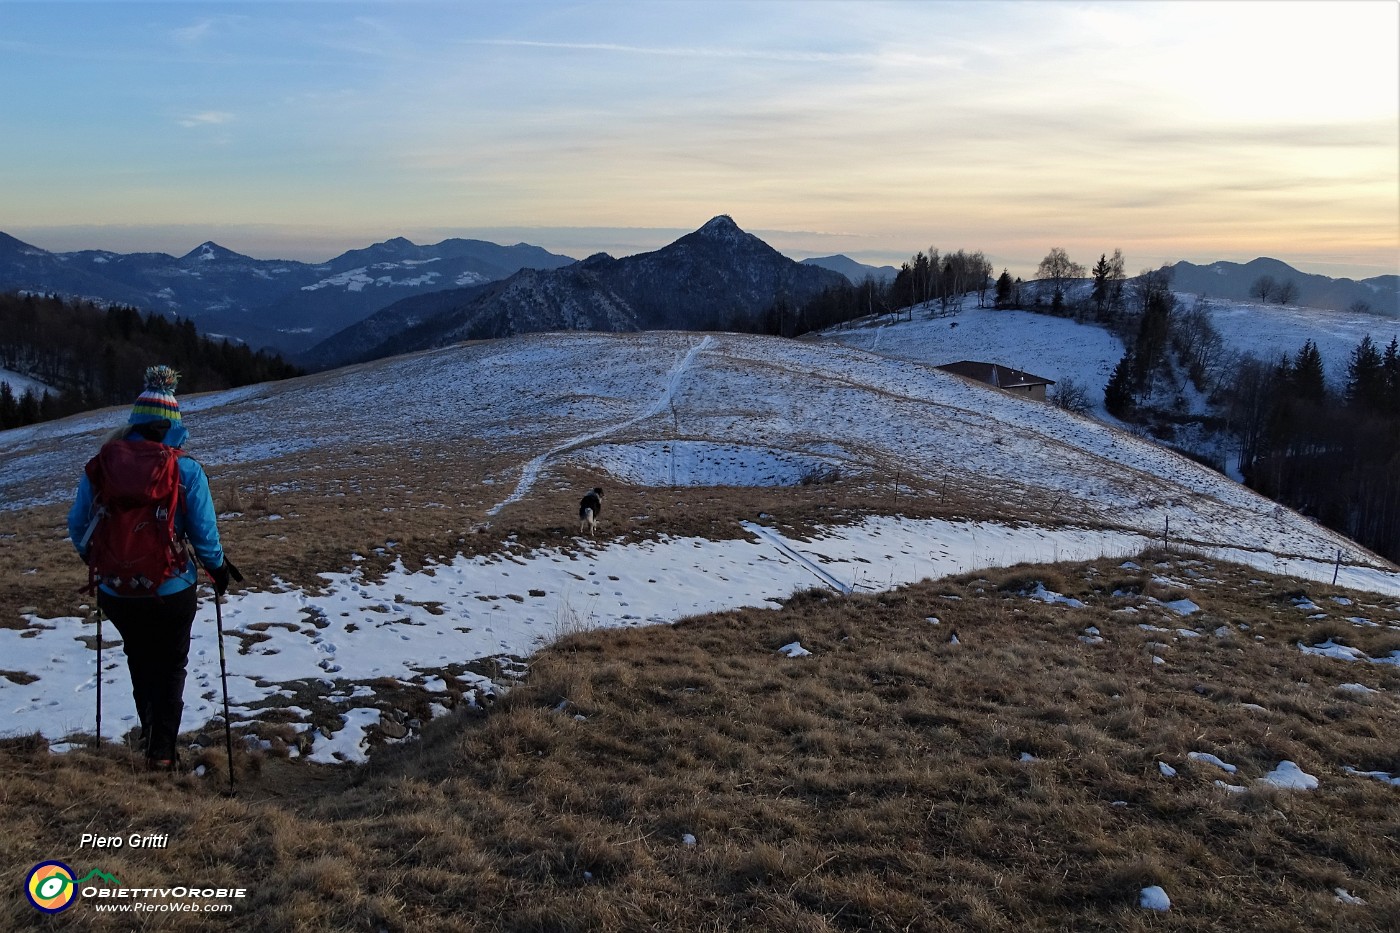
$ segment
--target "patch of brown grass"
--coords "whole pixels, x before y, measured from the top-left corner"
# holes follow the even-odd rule
[[[1295,646],[1329,630],[1377,653],[1393,632],[1314,618],[1277,598],[1289,584],[1247,585],[1261,574],[1217,564],[1187,593],[1203,610],[1184,619],[1145,602],[1129,614],[1103,585],[1124,573],[1109,562],[988,572],[863,598],[800,592],[776,610],[741,609],[660,627],[573,632],[535,658],[528,678],[489,713],[430,722],[420,742],[380,750],[364,768],[321,768],[270,756],[253,769],[240,752],[239,796],[221,798],[221,779],[145,775],[121,749],[51,756],[31,742],[0,744],[0,821],[13,845],[2,883],[16,885],[32,863],[55,856],[102,865],[134,883],[174,877],[247,885],[252,896],[232,916],[240,928],[435,930],[709,930],[745,926],[768,930],[1092,930],[1387,929],[1400,911],[1397,789],[1343,769],[1400,771],[1400,670],[1304,656]],[[170,849],[122,852],[110,861],[75,848],[79,832],[171,832]],[[1321,779],[1318,791],[1281,793],[1254,782],[1287,758]],[[1089,604],[1080,610],[1016,595],[1031,578]],[[1137,908],[1138,890],[1160,883],[1175,905],[1165,916]],[[93,930],[126,928],[80,903],[69,915]],[[0,914],[0,925],[23,928],[38,916],[13,900]],[[1208,751],[1241,769],[1235,776],[1186,756]],[[196,919],[162,914],[159,929],[197,928]],[[776,649],[796,639],[814,653],[790,660]],[[1364,907],[1336,903],[1337,886],[1367,899]],[[1358,679],[1379,692],[1357,696],[1336,689]],[[1092,623],[1105,641],[1091,646],[1078,639]],[[1238,796],[1217,788],[1216,779],[1252,788]]]

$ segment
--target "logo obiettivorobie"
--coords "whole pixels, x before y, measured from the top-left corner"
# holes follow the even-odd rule
[[[26,878],[26,895],[33,906],[40,911],[51,914],[60,912],[68,908],[76,899],[76,885],[73,870],[63,862],[50,860],[42,862],[33,867]]]
[[[50,860],[38,864],[30,870],[25,883],[26,894],[31,904],[40,911],[52,914],[66,910],[76,899],[79,886],[94,878],[120,886],[120,881],[95,868],[81,879],[75,879],[73,870],[62,861]]]

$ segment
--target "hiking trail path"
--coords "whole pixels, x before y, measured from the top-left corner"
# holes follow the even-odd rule
[[[624,430],[640,422],[659,414],[667,409],[698,354],[712,346],[715,340],[707,335],[687,351],[669,372],[666,384],[659,396],[638,415],[598,431],[575,437],[533,458],[524,465],[516,487],[509,497],[487,510],[487,516],[494,516],[507,506],[521,500],[534,484],[543,468],[550,458]]]

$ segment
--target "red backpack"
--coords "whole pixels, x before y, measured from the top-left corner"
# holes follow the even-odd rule
[[[190,559],[182,541],[176,538],[175,521],[182,497],[178,461],[184,452],[150,440],[124,441],[110,441],[84,467],[94,494],[94,514],[86,534],[86,552],[90,571],[89,592],[102,584],[122,596],[155,596],[159,586],[185,569]]]

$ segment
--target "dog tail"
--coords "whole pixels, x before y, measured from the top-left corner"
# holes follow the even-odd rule
[[[594,512],[592,508],[584,508],[581,512],[581,518],[584,522],[588,522],[594,520]]]

